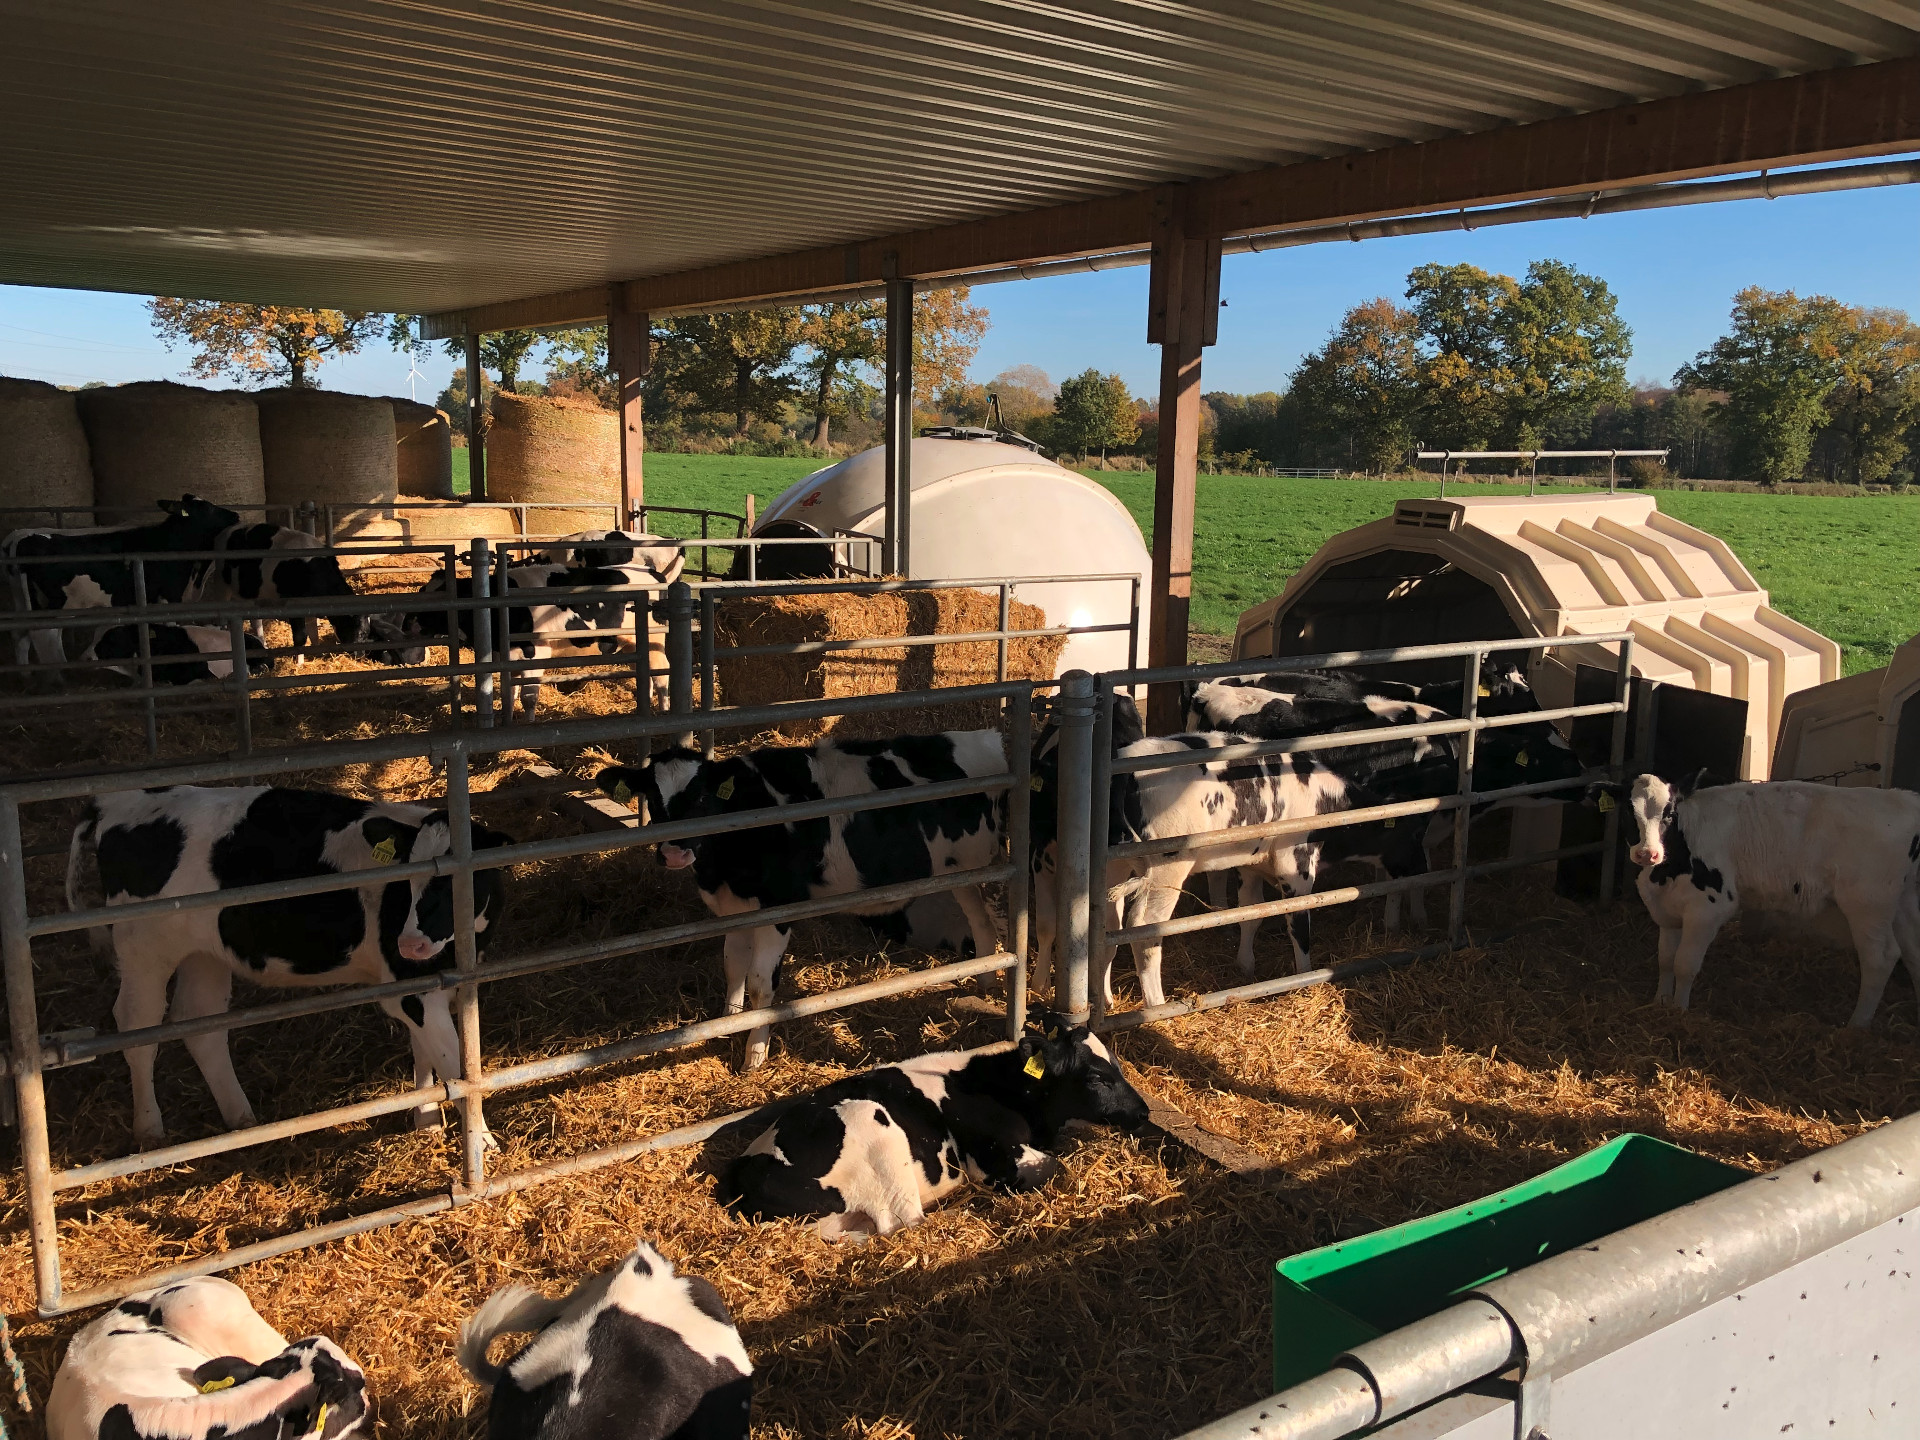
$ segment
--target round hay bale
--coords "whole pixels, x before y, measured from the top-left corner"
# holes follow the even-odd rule
[[[496,391],[492,400],[492,423],[487,433],[486,498],[493,501],[542,503],[599,502],[616,508],[539,511],[529,513],[529,534],[558,535],[614,526],[620,494],[619,424],[617,415],[585,399],[536,397]]]
[[[78,407],[89,445],[100,524],[156,519],[155,502],[191,493],[222,506],[262,506],[266,501],[258,409],[251,394],[208,390],[157,380],[78,392]]]
[[[74,394],[40,381],[0,377],[0,508],[12,509],[31,506],[86,507],[93,504],[93,481],[88,446]],[[23,526],[58,524],[53,509],[34,513],[0,516],[0,533]],[[72,526],[89,523],[85,514],[65,517]]]
[[[264,391],[257,395],[267,500],[276,505],[302,502],[365,505],[391,502],[398,497],[398,465],[393,408],[386,399],[306,389]]]
[[[441,500],[453,499],[451,462],[452,432],[450,416],[430,405],[394,396],[388,400],[393,410],[398,470],[398,491],[401,496]]]

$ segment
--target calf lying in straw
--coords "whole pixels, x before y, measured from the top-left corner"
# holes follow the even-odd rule
[[[476,1383],[491,1389],[488,1440],[745,1440],[749,1433],[752,1365],[716,1288],[700,1277],[676,1275],[671,1264],[643,1242],[617,1266],[580,1284],[565,1299],[551,1299],[515,1283],[495,1292],[461,1328],[458,1361]],[[537,1332],[535,1339],[502,1366],[487,1361],[489,1344],[501,1334]]]
[[[1136,1129],[1148,1119],[1148,1105],[1123,1077],[1103,1044],[1087,1030],[1055,1027],[1045,1034],[975,1052],[936,1053],[846,1077],[787,1107],[729,1168],[717,1197],[741,1213],[758,1218],[816,1217],[819,1234],[828,1239],[882,1235],[918,1223],[929,1208],[971,1180],[1017,1191],[1039,1188],[1058,1170],[1058,1163],[1047,1151],[1068,1121],[1081,1120]]]
[[[1677,784],[1643,773],[1628,787],[1600,784],[1589,789],[1604,807],[1625,793],[1638,834],[1629,856],[1640,868],[1638,891],[1660,930],[1658,1000],[1685,1009],[1706,951],[1723,925],[1745,909],[1812,923],[1835,911],[1844,916],[1860,961],[1861,983],[1850,1026],[1869,1027],[1897,961],[1904,959],[1910,976],[1920,985],[1920,795],[1900,790],[1841,789],[1811,782],[1733,784],[1695,790],[1699,777]]]
[[[310,1337],[290,1344],[255,1312],[243,1291],[217,1277],[200,1277],[125,1299],[74,1336],[55,1380],[47,1408],[48,1440],[276,1440],[282,1436],[329,1440],[371,1433],[361,1368],[325,1337]]]

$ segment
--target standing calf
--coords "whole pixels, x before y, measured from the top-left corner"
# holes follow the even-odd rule
[[[375,803],[330,793],[257,786],[210,788],[181,786],[98,796],[72,835],[67,882],[69,908],[82,908],[87,856],[93,853],[105,906],[291,879],[378,869],[397,862],[430,860],[451,853],[449,815],[426,805]],[[165,1018],[170,979],[174,1022],[222,1013],[228,1008],[234,974],[269,986],[376,984],[433,974],[453,966],[454,902],[451,875],[427,875],[284,899],[185,910],[110,925],[121,982],[113,1013],[120,1031],[156,1026]],[[380,1002],[386,1013],[404,1020],[412,1039],[417,1087],[460,1075],[460,1048],[445,989]],[[185,1040],[230,1129],[253,1125],[254,1112],[234,1074],[225,1031],[211,1031]],[[133,1084],[135,1139],[143,1147],[163,1143],[165,1130],[153,1083],[154,1045],[126,1051]],[[474,873],[476,941],[482,946],[504,900],[501,871],[487,868]],[[508,837],[474,824],[469,831],[475,851],[512,843]],[[438,1124],[438,1106],[423,1106],[414,1116],[419,1128]]]
[[[581,1284],[565,1299],[550,1299],[516,1283],[501,1288],[462,1325],[457,1359],[477,1384],[490,1389],[488,1440],[745,1440],[749,1433],[752,1365],[719,1292],[704,1278],[676,1275],[670,1263],[642,1242],[618,1266]],[[502,1366],[487,1361],[488,1346],[498,1334],[537,1332],[536,1338]]]
[[[1722,926],[1745,908],[1812,922],[1833,909],[1845,918],[1860,962],[1860,991],[1849,1025],[1869,1027],[1896,963],[1901,958],[1920,989],[1920,796],[1903,790],[1844,789],[1803,781],[1723,785],[1699,790],[1643,773],[1630,787],[1594,786],[1589,793],[1617,798],[1625,789],[1638,835],[1629,857],[1640,868],[1637,887],[1649,913],[1660,927],[1658,1000],[1685,1009],[1706,951]]]
[[[48,1440],[269,1440],[297,1436],[307,1440],[336,1440],[369,1432],[364,1376],[359,1366],[327,1338],[314,1336],[290,1344],[255,1312],[245,1294],[223,1278],[199,1277],[124,1299],[80,1331],[69,1345],[47,1403]]]

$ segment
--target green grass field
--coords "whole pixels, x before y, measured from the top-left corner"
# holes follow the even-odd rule
[[[1842,643],[1846,674],[1885,665],[1893,649],[1920,630],[1920,496],[1843,497],[1664,491],[1657,496],[1661,510],[1724,538],[1770,593],[1774,606]],[[1386,515],[1397,498],[1438,493],[1433,483],[1202,476],[1195,522],[1194,629],[1231,636],[1240,610],[1274,595],[1329,536]],[[661,453],[646,458],[646,498],[656,503],[739,512],[745,493],[754,492],[762,509],[789,486],[821,466],[815,460],[746,458]],[[1151,537],[1153,476],[1135,472],[1091,472],[1125,504]],[[454,451],[456,488],[464,489],[466,451]],[[1474,485],[1473,494],[1510,493],[1514,487]],[[663,516],[658,529],[671,534],[680,529]]]

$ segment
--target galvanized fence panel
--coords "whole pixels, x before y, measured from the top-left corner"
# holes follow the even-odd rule
[[[1618,811],[1608,812],[1602,840],[1503,860],[1468,863],[1472,806],[1577,788],[1582,778],[1478,792],[1473,787],[1474,736],[1485,730],[1610,714],[1613,718],[1608,774],[1617,781],[1623,769],[1633,640],[1625,632],[1396,648],[1114,672],[1063,686],[1059,933],[1068,974],[1068,1013],[1101,1029],[1112,1028],[1104,1006],[1105,985],[1091,986],[1093,968],[1107,974],[1109,947],[1148,941],[1424,889],[1443,882],[1449,886],[1449,946],[1468,944],[1465,920],[1466,889],[1470,878],[1574,856],[1600,854],[1602,903],[1614,892]],[[1199,681],[1285,670],[1321,670],[1452,658],[1463,661],[1464,715],[1454,720],[1245,743],[1175,753],[1116,758],[1111,740],[1114,696],[1121,688]],[[1109,844],[1109,811],[1113,776],[1450,735],[1463,737],[1456,750],[1458,780],[1455,794],[1205,833]],[[1192,916],[1108,929],[1108,877],[1110,861],[1172,855],[1265,837],[1276,837],[1451,810],[1454,814],[1454,861],[1447,870],[1215,910]],[[1491,653],[1596,644],[1619,646],[1613,701],[1490,717],[1477,715],[1481,662]],[[1071,784],[1068,743],[1084,732],[1089,753],[1085,794]],[[1092,687],[1093,714],[1085,718],[1066,700],[1082,683]],[[1079,847],[1077,813],[1087,814],[1085,880],[1071,860]],[[1090,896],[1083,920],[1075,890]]]
[[[849,797],[473,851],[463,819],[470,816],[469,757],[510,747],[654,740],[686,726],[692,711],[526,727],[510,736],[479,731],[304,747],[296,752],[166,766],[108,776],[58,777],[0,787],[0,933],[13,1042],[8,1061],[16,1092],[27,1209],[40,1311],[50,1315],[80,1309],[192,1274],[203,1274],[632,1158],[638,1152],[709,1136],[735,1116],[498,1176],[487,1175],[485,1095],[737,1033],[989,973],[1008,973],[1007,1033],[1017,1037],[1024,1020],[1031,683],[1009,682],[940,692],[955,702],[995,701],[1005,707],[1010,759],[1005,773]],[[346,872],[63,913],[30,914],[20,807],[137,788],[264,779],[294,769],[333,768],[413,757],[445,764],[447,810],[456,838],[449,856],[380,867],[379,884],[425,875],[452,877],[456,892],[453,966],[429,977],[348,989],[105,1036],[42,1036],[39,1027],[31,947],[38,938],[165,914],[363,887],[366,872]],[[864,890],[862,902],[902,901],[982,883],[1005,883],[1014,949],[637,1036],[585,1050],[488,1071],[479,1050],[479,987],[485,983],[846,910],[847,897],[839,896],[663,927],[481,964],[472,908],[473,876],[479,870],[913,804],[959,794],[1005,794],[1008,802],[1008,858],[980,868]],[[357,1006],[438,989],[454,990],[463,1073],[398,1093],[138,1154],[53,1171],[42,1076],[44,1072],[148,1044]],[[441,1101],[459,1107],[463,1132],[461,1175],[446,1192],[71,1294],[64,1292],[53,1203],[60,1192]],[[912,692],[729,711],[730,720],[758,730],[788,721],[919,708],[925,696]]]

